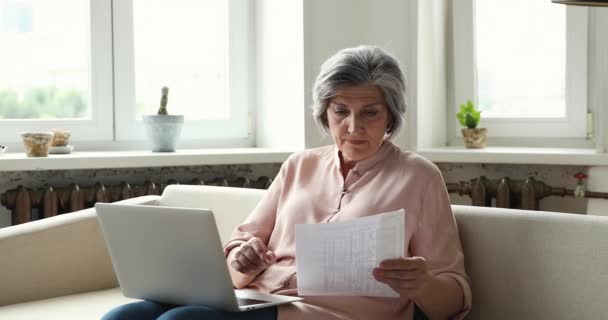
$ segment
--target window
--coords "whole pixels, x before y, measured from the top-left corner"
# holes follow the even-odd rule
[[[248,33],[249,23],[248,0],[232,1],[217,0],[209,1],[184,0],[135,0],[131,1],[114,1],[115,30],[130,30],[116,35],[115,53],[117,66],[115,73],[117,139],[122,140],[144,139],[141,114],[154,114],[159,107],[161,86],[169,86],[169,113],[185,115],[186,121],[182,133],[182,138],[195,140],[206,139],[239,139],[247,141],[248,135],[249,101],[248,72],[249,44]]]
[[[453,7],[454,34],[453,61],[454,76],[451,87],[454,99],[450,105],[457,111],[458,105],[470,99],[476,101],[483,115],[481,126],[488,128],[490,137],[557,137],[582,138],[586,137],[587,91],[587,53],[588,21],[586,8],[559,5],[543,0],[489,0],[477,1],[461,1],[465,5]]]
[[[46,130],[57,127],[70,129],[74,140],[102,142],[130,142],[135,146],[145,138],[141,115],[157,113],[161,87],[169,86],[169,114],[184,114],[186,119],[181,138],[190,142],[187,146],[205,146],[206,142],[221,140],[236,146],[250,145],[248,121],[251,105],[249,50],[251,46],[250,28],[252,11],[250,1],[242,0],[118,0],[0,0],[0,40],[3,44],[0,57],[0,128],[3,133],[3,142],[19,141],[19,131]]]
[[[111,139],[111,114],[104,113],[100,106],[112,101],[106,99],[110,85],[100,86],[103,82],[112,84],[110,74],[92,74],[91,65],[96,64],[103,69],[111,65],[111,61],[101,61],[99,55],[92,56],[89,42],[101,40],[92,38],[98,28],[110,28],[100,19],[102,15],[94,16],[90,13],[102,8],[100,3],[75,0],[39,1],[32,0],[1,0],[0,5],[0,42],[4,45],[0,52],[0,121],[3,142],[19,141],[19,132],[31,130],[48,130],[55,127],[65,127],[71,129],[75,135],[84,139]],[[93,86],[99,86],[99,90],[92,92]],[[100,43],[100,47],[111,48],[106,44]]]

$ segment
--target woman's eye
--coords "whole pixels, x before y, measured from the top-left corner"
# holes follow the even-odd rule
[[[369,110],[371,111],[366,111],[364,114],[369,117],[373,117],[377,115],[378,113],[378,112],[374,110]]]
[[[342,115],[346,114],[349,112],[345,109],[341,108],[335,108],[334,111],[335,114]]]

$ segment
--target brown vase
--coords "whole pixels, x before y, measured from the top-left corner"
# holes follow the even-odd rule
[[[472,128],[474,129],[466,128],[462,128],[462,133],[464,141],[466,148],[483,148],[486,146],[487,138],[487,128]]]

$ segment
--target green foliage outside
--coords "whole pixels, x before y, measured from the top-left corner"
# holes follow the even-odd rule
[[[460,111],[456,115],[457,118],[462,126],[472,129],[476,128],[481,118],[481,111],[478,111],[469,99],[466,104],[460,104]]]
[[[47,86],[45,87],[34,87],[25,91],[21,100],[19,98],[17,93],[11,90],[0,90],[0,119],[51,119],[74,118],[82,118],[87,116],[87,100],[85,95],[82,91],[75,89],[59,89],[53,86]]]

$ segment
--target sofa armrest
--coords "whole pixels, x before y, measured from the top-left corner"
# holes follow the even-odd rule
[[[117,281],[106,246],[97,221],[95,208],[90,208],[24,224],[0,229],[0,306],[116,287]],[[144,196],[120,201],[125,204],[157,204],[160,196]]]

